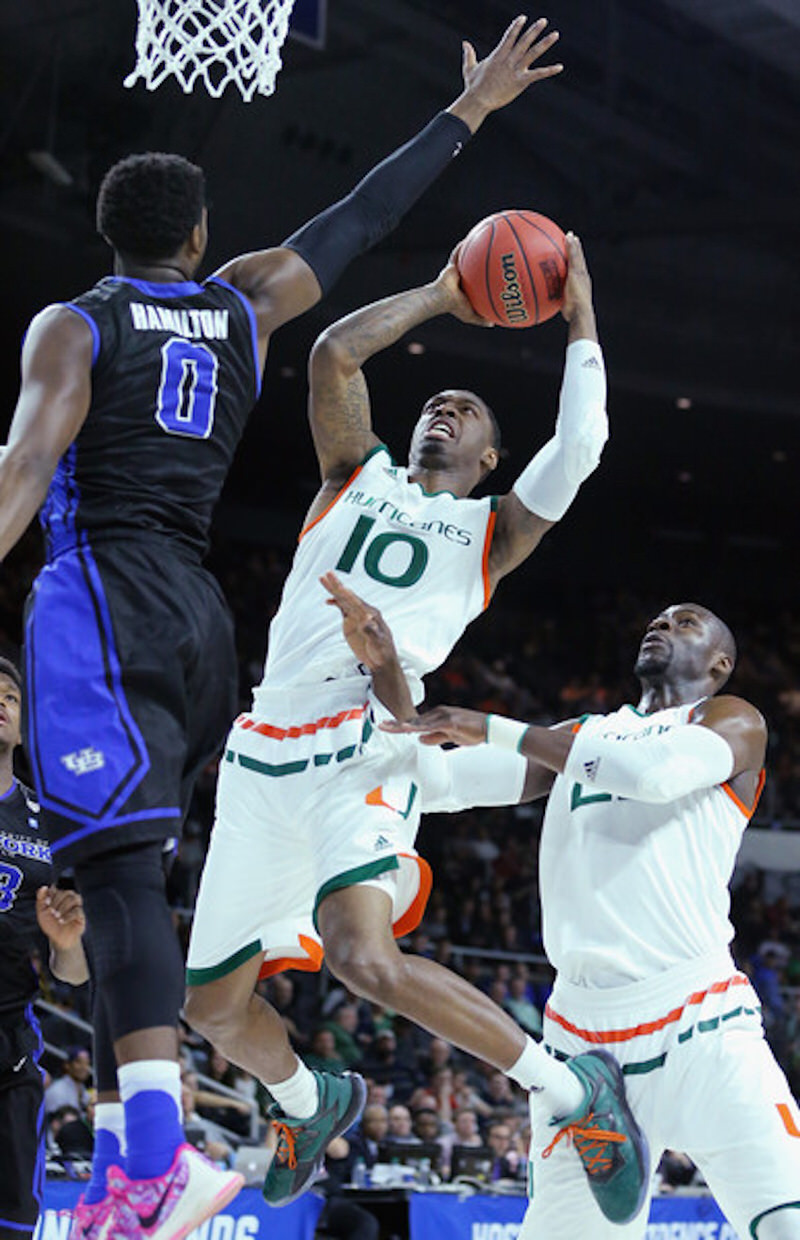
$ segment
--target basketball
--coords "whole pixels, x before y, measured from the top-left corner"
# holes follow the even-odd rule
[[[557,224],[544,215],[526,210],[505,210],[486,217],[473,227],[461,246],[457,262],[462,287],[476,313],[497,325],[512,328],[526,328],[545,322],[561,309],[567,266],[567,248],[564,234]]]

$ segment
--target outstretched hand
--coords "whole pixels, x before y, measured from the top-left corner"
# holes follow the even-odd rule
[[[487,716],[481,712],[450,706],[439,706],[408,721],[402,722],[386,722],[379,725],[383,730],[395,733],[419,733],[421,743],[429,745],[440,745],[444,743],[454,743],[462,746],[475,745],[486,742],[487,726]]]
[[[328,571],[319,580],[330,595],[326,602],[340,610],[343,618],[343,633],[357,660],[374,672],[397,659],[392,633],[378,609],[369,605],[352,591],[344,586],[334,572]]]
[[[563,71],[563,65],[559,63],[535,68],[531,67],[557,42],[559,35],[557,31],[544,34],[548,19],[540,18],[526,29],[527,16],[520,16],[512,22],[493,51],[482,60],[478,61],[474,46],[466,40],[463,45],[462,71],[466,94],[488,113],[499,109],[510,103],[534,83],[555,76]]]
[[[52,886],[41,886],[37,891],[36,900],[36,911],[38,924],[54,948],[60,951],[68,951],[78,945],[86,928],[86,923],[82,899],[79,893],[72,890],[62,889]]]
[[[564,298],[561,311],[563,317],[568,323],[579,316],[593,316],[592,284],[581,242],[578,236],[571,231],[566,234],[568,269],[564,287]]]

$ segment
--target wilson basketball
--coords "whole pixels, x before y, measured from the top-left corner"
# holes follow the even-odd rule
[[[563,302],[563,292],[567,269],[567,248],[564,233],[552,220],[538,213],[525,210],[505,210],[487,217],[474,226],[462,243],[457,262],[462,287],[475,311],[484,318],[498,325],[513,328],[525,328],[544,322],[558,312]]]

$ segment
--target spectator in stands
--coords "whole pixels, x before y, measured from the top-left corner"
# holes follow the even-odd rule
[[[359,1022],[358,1003],[345,1001],[336,1008],[330,1019],[320,1027],[330,1031],[333,1036],[336,1054],[348,1068],[353,1068],[361,1062],[363,1055],[357,1040],[357,1033]]]
[[[510,1113],[528,1116],[528,1096],[517,1089],[502,1072],[493,1071],[487,1079],[483,1092],[483,1099],[488,1108],[488,1112],[494,1116],[500,1113],[504,1115]]]
[[[279,1014],[286,1028],[287,1033],[295,1048],[301,1048],[309,1044],[308,1028],[310,1023],[309,1005],[301,1000],[297,993],[294,980],[289,973],[279,973],[272,977],[268,983],[260,983],[258,989],[269,1001]]]
[[[542,1019],[541,1014],[529,995],[527,978],[522,974],[514,974],[511,979],[507,996],[503,1005],[526,1032],[537,1038],[541,1038],[542,1032]]]
[[[48,1115],[66,1105],[74,1107],[79,1115],[85,1113],[89,1102],[89,1090],[88,1086],[92,1073],[91,1057],[88,1049],[83,1046],[73,1046],[67,1050],[67,1057],[65,1061],[63,1075],[53,1081],[45,1093],[45,1110]]]
[[[490,1181],[523,1178],[526,1173],[526,1166],[514,1147],[512,1127],[507,1121],[495,1120],[488,1123],[486,1131],[486,1143],[492,1152],[492,1166],[490,1174]]]
[[[418,1081],[416,1072],[406,1059],[399,1056],[397,1050],[397,1037],[391,1029],[383,1029],[377,1033],[371,1047],[367,1050],[360,1068],[363,1075],[380,1084],[391,1086],[391,1100],[408,1101]]]
[[[80,1119],[81,1114],[78,1108],[70,1104],[65,1104],[48,1113],[45,1141],[47,1154],[61,1158],[62,1152],[58,1140],[62,1127]]]
[[[309,1068],[317,1070],[338,1073],[344,1072],[348,1066],[337,1052],[334,1034],[329,1027],[318,1027],[312,1035],[309,1052],[304,1057]]]
[[[251,1108],[246,1102],[232,1099],[226,1104],[225,1095],[219,1095],[219,1099],[210,1108],[207,1101],[196,1099],[197,1110],[201,1116],[212,1119],[218,1124],[243,1137],[248,1136],[250,1129]],[[240,1081],[243,1074],[219,1052],[212,1048],[210,1053],[206,1074],[212,1081],[241,1093]]]
[[[358,1128],[347,1135],[354,1161],[361,1157],[368,1168],[373,1167],[378,1160],[379,1146],[386,1138],[389,1123],[388,1112],[386,1106],[368,1102],[364,1110]]]
[[[433,1108],[424,1107],[413,1112],[412,1127],[415,1136],[423,1143],[433,1143],[438,1141],[441,1135],[441,1122],[437,1113]]]
[[[479,1130],[477,1113],[469,1108],[464,1108],[456,1113],[452,1132],[444,1135],[440,1138],[443,1154],[443,1166],[448,1176],[452,1160],[452,1154],[454,1146],[465,1146],[471,1148],[478,1148],[484,1144]]]
[[[406,1145],[415,1145],[420,1143],[420,1138],[414,1134],[412,1127],[412,1118],[411,1113],[407,1106],[395,1102],[389,1109],[388,1116],[388,1127],[386,1135],[387,1142]]]

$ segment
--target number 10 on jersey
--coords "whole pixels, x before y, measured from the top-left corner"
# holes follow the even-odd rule
[[[391,531],[377,534],[367,543],[367,539],[376,518],[360,515],[335,567],[338,572],[351,572],[362,550],[366,546],[364,553],[364,571],[374,580],[384,584],[400,588],[412,586],[421,578],[427,564],[429,553],[426,543],[414,535]],[[391,574],[381,569],[381,560],[387,550],[396,544],[405,544],[410,550],[408,561],[402,572]]]

